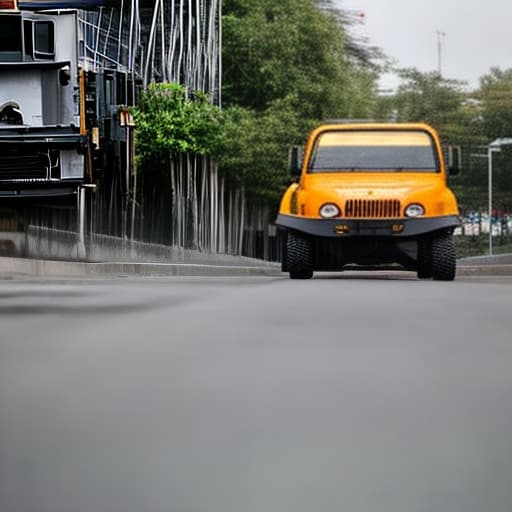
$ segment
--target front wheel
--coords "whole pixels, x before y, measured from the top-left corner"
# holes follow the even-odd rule
[[[286,267],[289,273],[291,279],[308,279],[312,278],[313,274],[312,244],[310,239],[302,235],[294,233],[288,233],[286,253]]]
[[[434,280],[446,281],[450,281],[454,280],[456,272],[456,258],[455,245],[452,234],[448,233],[444,233],[436,236],[432,239],[432,247],[431,251],[432,261],[432,276]]]

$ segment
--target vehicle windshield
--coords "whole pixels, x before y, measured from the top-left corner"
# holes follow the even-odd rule
[[[396,130],[391,131],[375,130],[358,131],[333,131],[321,133],[316,141],[309,167],[309,172],[314,173],[337,172],[439,172],[439,166],[431,136],[425,131]]]

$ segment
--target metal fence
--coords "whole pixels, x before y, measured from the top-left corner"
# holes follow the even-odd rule
[[[157,0],[150,2],[140,0],[118,1],[118,6],[79,11],[82,36],[81,56],[86,70],[100,73],[103,69],[113,69],[129,73],[140,80],[145,89],[150,82],[171,82],[183,84],[191,91],[199,90],[209,94],[214,103],[220,104],[221,72],[220,46],[221,42],[221,0]]]
[[[491,254],[512,253],[512,149],[504,146],[499,152],[493,151],[490,160],[488,146],[473,146],[469,145],[463,147],[463,162],[462,169],[459,175],[450,179],[450,185],[458,198],[462,225],[456,232],[458,256],[471,256]]]

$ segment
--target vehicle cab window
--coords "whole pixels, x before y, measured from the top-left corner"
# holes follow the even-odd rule
[[[13,15],[0,15],[0,61],[14,61],[21,60],[22,54],[22,32],[21,17]]]
[[[38,60],[53,59],[55,56],[55,38],[53,21],[40,21],[24,20],[24,32],[25,54],[30,59]]]
[[[320,134],[316,141],[309,169],[312,173],[325,172],[356,172],[360,171],[371,172],[439,172],[439,167],[432,139],[428,133],[420,131],[415,132],[407,131],[330,131]]]

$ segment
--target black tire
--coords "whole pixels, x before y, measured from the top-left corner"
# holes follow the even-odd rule
[[[445,281],[450,281],[454,280],[456,272],[456,258],[455,245],[452,234],[447,233],[436,235],[432,240],[432,248],[431,252],[432,256],[432,276],[434,280]]]
[[[428,279],[432,278],[432,266],[431,241],[428,239],[423,238],[423,239],[418,240],[417,270],[417,277],[420,279]]]
[[[301,235],[293,233],[288,233],[287,241],[286,260],[286,267],[289,273],[291,279],[308,279],[312,278],[313,274],[312,247],[311,240]]]

